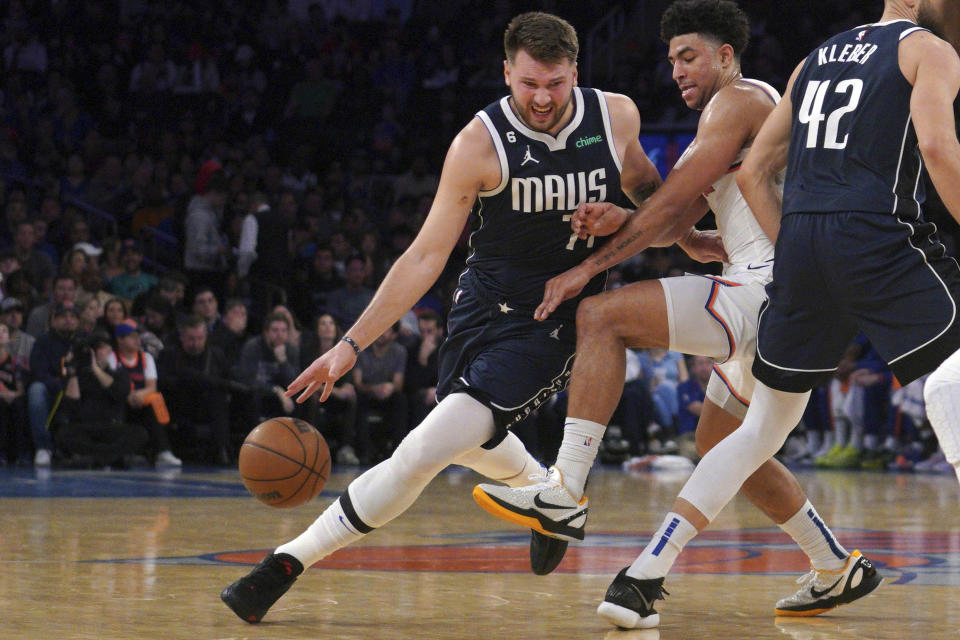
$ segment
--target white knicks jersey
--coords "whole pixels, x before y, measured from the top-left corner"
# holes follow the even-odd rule
[[[736,183],[736,174],[750,147],[742,149],[728,171],[703,194],[715,216],[718,229],[730,261],[724,264],[723,275],[749,274],[765,282],[771,280],[774,254],[774,247],[763,231],[744,199]],[[773,87],[761,81],[743,78],[741,81],[760,87],[777,104],[781,96]],[[783,172],[776,177],[781,194],[783,186]]]

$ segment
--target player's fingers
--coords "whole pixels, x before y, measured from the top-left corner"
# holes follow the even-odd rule
[[[320,384],[320,383],[312,380],[306,387],[300,395],[296,398],[296,402],[300,404],[304,403],[309,397],[315,393]]]
[[[300,376],[293,381],[289,384],[283,394],[287,397],[291,397],[295,395],[306,386],[307,382]]]
[[[332,392],[334,385],[332,381],[328,381],[323,384],[323,389],[319,398],[320,402],[324,402],[328,399]]]

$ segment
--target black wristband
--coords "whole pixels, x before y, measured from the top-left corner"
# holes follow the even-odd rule
[[[352,347],[355,352],[358,356],[361,350],[361,349],[353,339],[348,336],[342,336],[341,341],[348,343]]]

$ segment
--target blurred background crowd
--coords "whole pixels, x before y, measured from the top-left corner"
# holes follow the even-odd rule
[[[341,464],[372,464],[383,458],[432,406],[447,303],[467,250],[467,228],[442,277],[408,315],[362,354],[354,370],[340,381],[329,402],[295,405],[280,392],[308,363],[332,346],[362,311],[393,261],[407,248],[429,210],[446,147],[475,112],[503,94],[502,31],[513,14],[532,9],[551,11],[571,20],[581,37],[580,84],[627,94],[637,102],[643,118],[643,145],[664,174],[692,137],[698,117],[680,102],[658,33],[663,0],[586,3],[578,1],[270,0],[214,0],[199,4],[173,0],[9,0],[0,2],[0,204],[0,461],[7,464],[80,466],[179,465],[183,460],[230,465],[246,433],[267,415],[298,415],[322,430]],[[942,460],[923,413],[922,380],[902,389],[866,340],[852,344],[833,384],[816,391],[803,422],[782,455],[796,463],[846,468],[938,470]],[[693,454],[692,437],[712,362],[659,350],[628,353],[627,386],[602,450],[602,460],[616,462],[653,453]],[[752,21],[752,42],[743,59],[744,72],[782,89],[793,65],[827,35],[874,18],[876,2],[839,0],[826,12],[812,2],[743,1]],[[614,269],[610,285],[707,269],[673,249],[654,249]],[[565,401],[562,393],[518,429],[533,451],[548,462],[558,449]],[[958,230],[933,193],[928,211],[954,252]]]

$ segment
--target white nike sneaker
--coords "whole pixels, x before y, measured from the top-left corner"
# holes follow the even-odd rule
[[[550,467],[546,481],[523,487],[483,484],[477,485],[473,491],[473,497],[482,508],[494,516],[515,524],[530,528],[545,535],[567,541],[583,540],[589,500],[585,496],[578,501],[564,485],[561,471],[555,467]]]
[[[179,467],[183,465],[182,460],[178,458],[169,450],[165,450],[158,453],[155,458],[155,466],[166,466]]]
[[[845,567],[840,571],[812,570],[796,581],[802,586],[794,595],[777,602],[775,613],[779,616],[815,616],[868,595],[880,585],[882,578],[869,560],[855,549],[848,558]]]

